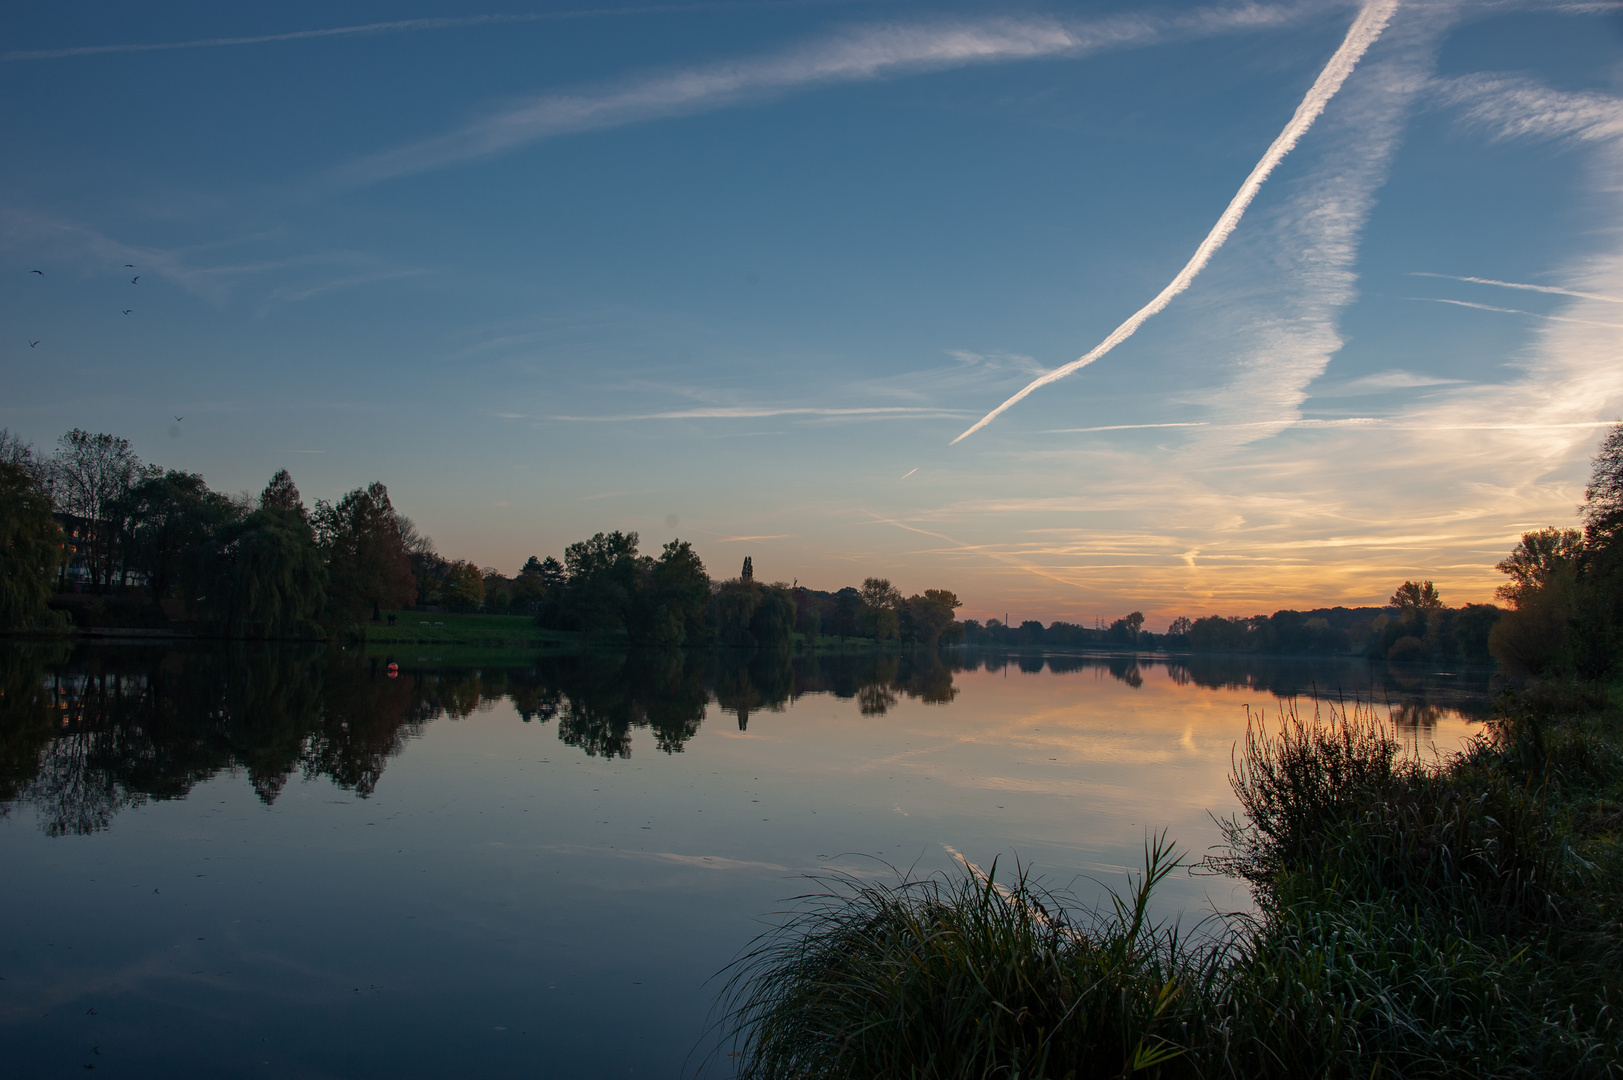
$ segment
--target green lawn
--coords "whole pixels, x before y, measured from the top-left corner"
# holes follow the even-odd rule
[[[577,643],[581,637],[575,633],[542,629],[528,616],[476,614],[429,613],[413,611],[385,612],[385,619],[391,615],[397,620],[394,626],[376,623],[367,624],[366,638],[369,644],[441,644],[501,646]]]

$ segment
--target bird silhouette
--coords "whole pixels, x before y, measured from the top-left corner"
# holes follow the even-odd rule
[[[139,275],[135,275],[137,276],[132,277],[131,282],[133,284],[137,284],[139,280]]]
[[[178,422],[182,421],[183,417],[179,416],[174,416],[176,417],[174,419]]]
[[[44,272],[41,270],[35,269],[30,271],[31,273],[36,274],[43,276]]]
[[[123,265],[127,268],[134,268],[135,264],[125,264]]]
[[[38,340],[30,340],[29,344],[31,348],[35,347],[41,342]]]
[[[131,314],[133,309],[123,309],[123,314],[127,315]]]

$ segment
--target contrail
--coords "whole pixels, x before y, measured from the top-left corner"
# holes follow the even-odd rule
[[[1460,276],[1427,272],[1411,272],[1409,276],[1427,277],[1550,294],[1614,303],[1623,303],[1623,298],[1605,295],[1577,291],[1558,287],[1523,283],[1519,283],[1469,276]]]
[[[34,50],[15,50],[0,54],[0,62],[58,59],[96,55],[252,45],[322,38],[407,33],[428,30],[535,22],[546,22],[632,15],[701,13],[752,7],[805,6],[798,3],[759,5],[723,0],[719,2],[686,4],[663,4],[550,12],[419,18],[261,35],[187,40],[174,42],[113,44]]]
[[[1493,312],[1525,315],[1552,321],[1613,328],[1623,328],[1623,324],[1554,315],[1480,303],[1442,298],[1422,297],[1407,297],[1406,299],[1445,304],[1473,309]]]
[[[1352,25],[1344,41],[1309,90],[1287,125],[1262,157],[1188,263],[1160,293],[1087,354],[1032,381],[953,440],[953,445],[979,430],[1040,387],[1056,381],[1096,361],[1135,333],[1144,322],[1165,308],[1175,296],[1186,290],[1232,233],[1270,173],[1294,147],[1332,99],[1368,48],[1378,39],[1397,9],[1399,0],[1375,0],[1364,7]]]

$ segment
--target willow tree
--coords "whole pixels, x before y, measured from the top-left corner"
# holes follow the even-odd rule
[[[51,586],[65,554],[63,534],[52,515],[51,500],[22,466],[0,461],[0,630],[47,629],[58,623],[47,607]]]
[[[321,637],[327,598],[327,570],[310,522],[291,480],[283,470],[276,475],[261,496],[259,508],[240,521],[230,524],[219,533],[216,577],[211,589],[213,607],[228,637],[288,639]]]

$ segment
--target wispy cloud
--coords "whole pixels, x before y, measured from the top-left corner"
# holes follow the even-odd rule
[[[1369,47],[1379,38],[1397,8],[1397,0],[1376,0],[1366,5],[1354,21],[1343,42],[1307,92],[1290,121],[1261,158],[1189,261],[1158,295],[1113,331],[1105,340],[1083,356],[1036,379],[1002,403],[953,440],[954,444],[982,429],[995,418],[1039,388],[1063,378],[1095,361],[1132,336],[1144,322],[1150,319],[1187,288],[1238,226],[1245,212],[1274,168],[1288,155],[1333,98]]]
[[[259,35],[194,39],[173,42],[107,44],[50,49],[16,50],[0,53],[0,62],[62,59],[112,54],[236,47],[332,38],[377,36],[439,30],[661,14],[694,14],[718,11],[754,10],[809,5],[808,0],[797,3],[720,2],[612,7],[563,11],[406,19]],[[843,0],[820,0],[825,3]]]
[[[1296,427],[1311,386],[1326,370],[1344,342],[1339,328],[1343,311],[1357,299],[1357,266],[1362,234],[1400,146],[1408,116],[1429,83],[1439,44],[1456,17],[1454,4],[1440,3],[1404,8],[1314,133],[1320,154],[1281,203],[1268,209],[1234,240],[1221,268],[1206,280],[1200,304],[1186,317],[1218,353],[1212,366],[1227,384],[1202,395],[1202,405],[1224,423],[1209,426],[1197,444],[1207,453],[1219,445],[1253,442]]]
[[[594,416],[572,415],[552,416],[552,420],[582,422],[616,422],[662,420],[755,418],[789,416],[887,419],[899,417],[925,418],[962,417],[966,411],[912,406],[885,406],[841,408],[757,406],[706,406],[689,409],[647,413]]]
[[[1187,422],[1172,422],[1125,424],[1053,429],[1047,429],[1039,434],[1065,434],[1148,429],[1200,427],[1207,426],[1207,421],[1189,421]]]
[[[381,270],[311,284],[278,287],[271,290],[259,307],[257,314],[262,318],[273,307],[280,304],[299,302],[334,292],[378,282],[420,276],[429,273],[426,269]]]
[[[494,156],[561,135],[695,113],[769,98],[796,90],[962,67],[1137,47],[1169,39],[1277,26],[1303,18],[1308,6],[1241,4],[1201,9],[1175,16],[1127,15],[1087,22],[1067,22],[1046,18],[1012,18],[861,25],[779,53],[635,77],[618,84],[569,92],[547,92],[494,112],[448,133],[358,158],[333,170],[329,178],[340,185],[359,186]]]
[[[1385,393],[1400,390],[1418,389],[1459,384],[1461,380],[1425,375],[1419,373],[1394,369],[1345,381],[1321,388],[1315,388],[1313,394],[1314,398],[1358,396]]]
[[[1572,138],[1582,141],[1608,140],[1623,135],[1623,99],[1603,93],[1560,91],[1521,76],[1474,74],[1438,81],[1439,101],[1462,108],[1466,124],[1483,129],[1496,141],[1523,138]]]
[[[1386,420],[1376,417],[1358,417],[1318,418],[1308,417],[1281,421],[1275,420],[1225,422],[1207,421],[1149,424],[1111,425],[1073,428],[1047,429],[1041,434],[1074,434],[1161,428],[1193,428],[1230,430],[1291,427],[1310,428],[1337,427],[1359,427],[1383,424]]]

